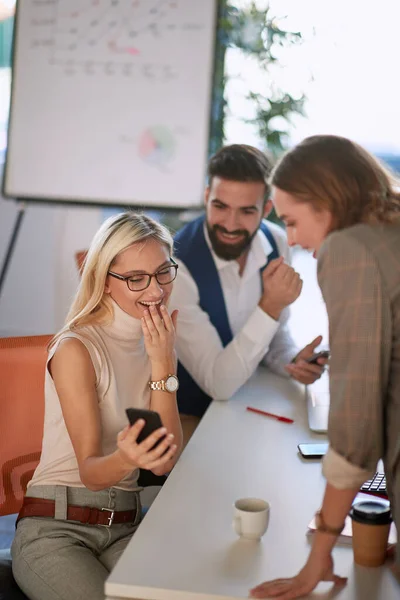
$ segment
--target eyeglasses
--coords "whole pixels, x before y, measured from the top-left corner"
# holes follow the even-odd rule
[[[171,264],[164,266],[159,270],[153,274],[141,273],[125,276],[119,274],[108,270],[109,275],[127,283],[128,290],[136,292],[145,290],[150,284],[154,276],[159,285],[166,285],[172,282],[177,277],[178,264],[171,258]]]

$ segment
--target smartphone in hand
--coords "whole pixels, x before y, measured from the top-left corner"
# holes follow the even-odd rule
[[[137,439],[137,443],[140,443],[148,437],[152,433],[163,426],[159,413],[150,410],[133,408],[127,408],[126,413],[131,427],[137,420],[142,419],[145,421],[145,424],[139,435]],[[152,448],[152,449],[156,447],[160,442],[164,440],[165,436],[161,437]]]
[[[320,358],[328,359],[330,357],[330,353],[328,350],[325,350],[315,353],[310,357],[304,360],[308,363],[311,364],[320,364],[316,361]]]

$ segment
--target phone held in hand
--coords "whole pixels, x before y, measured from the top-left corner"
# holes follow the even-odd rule
[[[313,459],[322,458],[326,454],[329,445],[328,442],[321,442],[319,443],[302,443],[298,445],[298,449],[302,457],[306,459]]]
[[[328,359],[330,355],[330,353],[328,350],[325,350],[315,353],[310,357],[304,360],[308,363],[313,364],[318,364],[318,359],[321,358]]]
[[[145,421],[145,424],[139,435],[137,439],[137,443],[141,443],[143,441],[152,433],[163,426],[159,413],[150,410],[134,408],[127,408],[126,413],[131,427],[137,420],[142,419]],[[164,436],[159,439],[153,447],[154,448],[166,437]]]

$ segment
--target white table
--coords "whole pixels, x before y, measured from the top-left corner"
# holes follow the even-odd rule
[[[248,589],[265,580],[294,575],[304,563],[310,547],[305,531],[321,501],[324,487],[320,461],[307,461],[300,458],[297,451],[297,443],[326,437],[309,432],[307,424],[304,388],[291,381],[275,376],[261,368],[229,402],[213,402],[178,463],[106,583],[107,600],[133,599],[160,600],[229,600],[248,597]],[[354,566],[351,547],[340,546],[334,552],[336,572],[349,578],[348,584],[335,598],[342,600],[392,600],[400,598],[400,587],[387,568],[369,569]],[[232,529],[232,505],[236,498],[254,496],[268,500],[271,505],[271,516],[268,531],[260,542],[240,540]],[[248,405],[293,418],[295,424],[286,424],[246,411]],[[330,584],[321,584],[310,598],[329,598]]]

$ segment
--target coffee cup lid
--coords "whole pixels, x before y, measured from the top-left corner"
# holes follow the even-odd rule
[[[390,523],[392,520],[390,510],[390,504],[384,501],[374,500],[369,501],[365,500],[354,504],[349,514],[352,519],[360,523],[375,525],[381,525]]]

